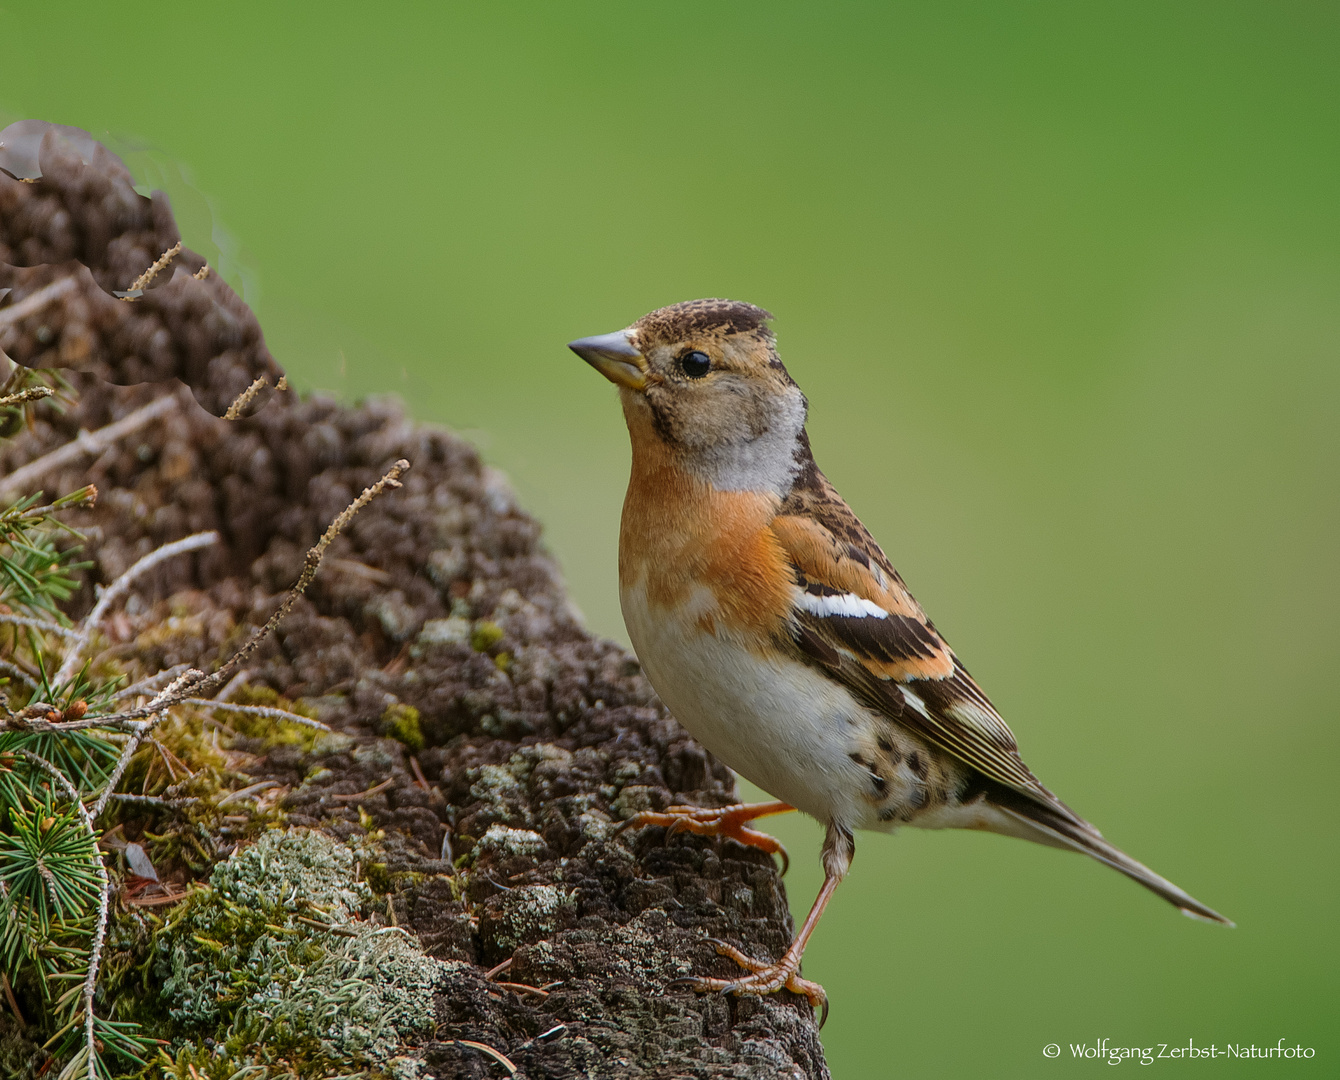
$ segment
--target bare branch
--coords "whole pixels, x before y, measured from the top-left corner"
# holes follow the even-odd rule
[[[39,385],[30,387],[18,392],[0,397],[0,407],[8,407],[18,405],[52,396],[55,392],[50,386]]]
[[[137,561],[104,591],[90,614],[82,621],[78,637],[68,650],[54,681],[57,686],[69,679],[75,670],[91,635],[97,628],[111,606],[125,594],[136,578],[167,559],[217,543],[221,537],[216,530],[192,535],[164,545]]]
[[[168,395],[139,408],[121,419],[92,433],[81,431],[74,440],[21,467],[0,480],[0,500],[5,500],[26,489],[36,480],[84,455],[99,455],[114,442],[157,419],[177,406],[176,397]]]
[[[141,720],[134,716],[127,718],[120,714],[113,716],[93,716],[71,721],[58,721],[54,722],[39,718],[24,717],[20,713],[6,717],[0,717],[0,732],[11,731],[40,734],[60,734],[97,728],[106,728],[124,732],[135,732]]]
[[[179,694],[183,686],[200,673],[193,671],[188,671],[173,681],[145,707],[152,710],[147,721],[138,727],[127,742],[112,773],[98,798],[89,812],[92,819],[97,820],[134,754],[168,709],[180,699],[174,697]]]
[[[0,658],[0,674],[5,674],[19,679],[31,689],[36,690],[38,685],[34,679],[20,668],[6,660]]]
[[[3,613],[0,613],[0,623],[10,624],[39,630],[45,633],[53,633],[69,638],[76,638],[80,635],[77,630],[44,620]]]
[[[8,978],[5,972],[0,971],[0,987],[3,991],[21,1030],[27,1028],[27,1023],[21,1011]]]
[[[242,789],[231,792],[219,799],[215,805],[221,807],[244,799],[263,792],[281,786],[278,781],[266,780],[251,785]]]
[[[42,287],[23,299],[0,311],[0,331],[41,310],[51,303],[76,290],[79,283],[75,277],[65,277]]]
[[[314,578],[327,548],[343,528],[370,502],[388,489],[400,487],[399,477],[411,467],[406,459],[399,459],[383,477],[362,492],[331,524],[317,543],[306,554],[303,571],[278,609],[249,641],[222,666],[191,691],[206,691],[232,677],[244,661],[287,615]]]
[[[507,1069],[509,1076],[515,1076],[518,1070],[516,1065],[501,1052],[489,1045],[475,1040],[458,1039],[448,1041],[458,1045],[470,1047],[487,1055]]]
[[[166,251],[145,271],[140,275],[124,293],[118,293],[120,298],[127,301],[137,299],[155,278],[182,250],[182,244],[179,240],[174,246]]]
[[[255,380],[235,398],[226,411],[223,418],[227,420],[235,420],[241,417],[244,409],[250,404],[261,390],[269,385],[266,377],[260,377]],[[288,388],[287,376],[283,375],[276,386],[276,390],[283,391]]]
[[[256,379],[234,399],[226,411],[223,418],[227,420],[235,420],[240,418],[243,411],[267,384],[267,380],[263,376]]]
[[[166,711],[189,698],[208,706],[219,707],[226,704],[202,697],[224,684],[231,686],[245,660],[287,615],[313,579],[330,544],[351,519],[372,500],[389,489],[400,487],[399,477],[411,466],[407,460],[401,458],[375,483],[366,489],[332,522],[316,545],[307,552],[302,573],[278,609],[246,644],[213,673],[207,674],[195,669],[188,669],[146,705],[114,714],[88,717],[60,724],[36,719],[22,719],[12,716],[0,722],[0,730],[24,730],[36,732],[65,732],[94,727],[113,727],[131,731],[133,735],[95,809],[100,812],[134,751]],[[286,719],[315,726],[320,724],[277,710]],[[145,559],[153,558],[174,545],[168,545]],[[85,624],[85,631],[94,618],[92,612]],[[29,677],[16,669],[16,674],[30,682]],[[136,571],[133,566],[122,579]],[[106,608],[101,599],[98,607]]]
[[[116,693],[113,697],[112,701],[118,701],[157,689],[160,681],[174,678],[190,668],[188,664],[179,664],[146,677]]]
[[[223,701],[195,698],[182,698],[179,703],[206,707],[290,722],[328,732],[332,729],[321,722],[286,710],[268,707],[233,704]]]
[[[201,800],[197,797],[171,798],[123,793],[113,793],[110,797],[111,801],[133,804],[159,806],[171,808],[177,808],[198,803]]]

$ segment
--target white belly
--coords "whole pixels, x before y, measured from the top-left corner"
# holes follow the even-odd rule
[[[709,594],[677,615],[649,607],[641,584],[621,592],[621,603],[628,632],[648,679],[679,722],[721,761],[775,797],[825,822],[836,821],[850,828],[864,827],[871,815],[868,802],[860,795],[870,782],[865,770],[848,756],[857,748],[859,733],[870,724],[866,712],[845,689],[804,664],[784,658],[764,660],[727,636],[708,635],[696,625],[698,613],[713,606]]]

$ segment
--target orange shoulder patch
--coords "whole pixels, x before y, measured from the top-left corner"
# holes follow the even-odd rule
[[[773,519],[772,530],[794,564],[808,580],[820,582],[831,588],[852,593],[876,604],[890,613],[925,621],[924,613],[900,581],[883,573],[875,560],[862,554],[861,558],[820,523],[811,518],[795,515],[784,515]]]

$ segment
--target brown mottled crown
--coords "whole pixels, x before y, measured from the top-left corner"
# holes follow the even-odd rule
[[[644,316],[635,324],[638,330],[660,340],[678,340],[697,334],[713,332],[740,333],[760,332],[767,340],[772,340],[772,333],[765,323],[774,317],[767,311],[751,304],[723,299],[709,298],[678,303],[654,311]]]

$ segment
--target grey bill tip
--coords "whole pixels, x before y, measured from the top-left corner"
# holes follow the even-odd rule
[[[568,348],[588,362],[593,362],[599,359],[629,361],[639,358],[641,354],[629,341],[626,331],[621,330],[612,333],[582,338],[569,343]]]

